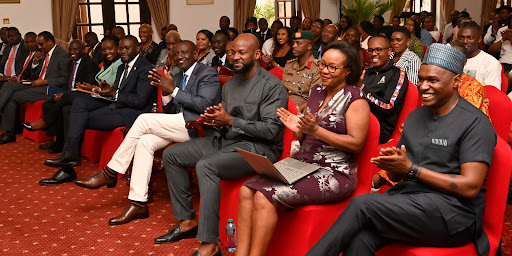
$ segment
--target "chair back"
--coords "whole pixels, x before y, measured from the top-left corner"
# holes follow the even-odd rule
[[[380,124],[376,117],[371,113],[370,119],[370,123],[368,132],[366,140],[362,149],[357,155],[358,173],[358,185],[356,191],[354,192],[354,196],[370,192],[372,178],[375,173],[377,173],[378,169],[376,166],[370,163],[370,158],[378,156],[378,145],[380,134]]]
[[[291,145],[292,141],[296,140],[293,131],[286,127],[283,129],[285,129],[283,135],[283,148],[282,153],[280,159],[281,160],[290,156]],[[293,114],[297,114],[296,106],[292,99],[289,96],[288,101],[288,111]]]
[[[508,86],[509,86],[508,81],[508,77],[503,73],[501,73],[501,80],[502,78],[501,85],[501,91],[506,94],[507,94]]]
[[[269,70],[269,72],[276,76],[280,80],[282,81],[283,77],[283,70],[279,68],[273,68]]]
[[[225,83],[232,77],[230,76],[225,76],[219,75],[219,78],[221,89]]]
[[[411,112],[415,109],[420,106],[421,98],[420,100],[418,89],[410,82],[409,82],[406,93],[404,104],[402,109],[399,115],[395,128],[390,137],[390,141],[394,141],[395,146],[399,139],[401,135],[400,128],[405,121],[410,112]]]
[[[507,141],[508,137],[512,121],[512,102],[508,96],[507,96],[495,87],[487,84],[484,88],[486,93],[489,100],[489,115],[494,128],[498,136]]]

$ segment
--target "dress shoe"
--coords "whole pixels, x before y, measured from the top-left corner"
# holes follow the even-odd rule
[[[32,132],[40,130],[45,130],[46,128],[35,129],[33,128],[32,127],[30,123],[31,122],[25,122],[22,124],[23,128],[27,129],[27,130]]]
[[[41,144],[37,147],[40,149],[44,150],[48,150],[56,145],[56,142],[54,141],[46,144]]]
[[[178,225],[171,230],[166,234],[158,237],[153,241],[157,244],[164,244],[171,243],[179,241],[183,239],[194,238],[197,236],[198,227],[197,225],[193,228],[187,231],[182,232],[181,229],[182,229],[180,225]]]
[[[121,215],[118,216],[109,220],[108,224],[112,226],[115,225],[120,225],[128,223],[135,219],[144,219],[149,217],[149,211],[147,206],[141,207],[136,206],[132,204],[130,204]]]
[[[77,166],[81,165],[80,158],[80,156],[73,156],[65,152],[58,157],[59,158],[45,160],[44,164],[47,166],[52,167],[66,167]]]
[[[39,184],[45,186],[56,185],[68,182],[70,182],[74,181],[77,177],[76,172],[71,168],[65,171],[61,168],[52,177],[47,179],[43,179],[39,181]]]
[[[222,251],[221,253],[220,247],[219,250],[212,256],[222,256]],[[201,256],[198,251],[197,249],[192,255],[193,256]]]
[[[13,135],[8,135],[5,133],[3,133],[0,137],[0,144],[6,144],[12,142],[16,142],[16,137]]]
[[[75,181],[75,185],[89,189],[97,189],[105,185],[109,188],[113,188],[116,186],[117,182],[117,177],[109,178],[108,178],[100,171],[95,174],[91,176],[81,179],[79,179]]]
[[[50,154],[54,154],[61,153],[63,149],[63,145],[59,143],[55,143],[55,144],[48,148],[48,153]]]

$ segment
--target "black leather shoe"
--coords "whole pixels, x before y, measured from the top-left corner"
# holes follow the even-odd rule
[[[61,153],[63,150],[63,145],[58,143],[55,143],[53,146],[48,149],[48,153],[50,154],[54,154]]]
[[[0,137],[0,144],[5,144],[13,142],[16,142],[16,137],[13,135],[8,135],[5,133],[3,133]]]
[[[220,247],[219,250],[212,256],[222,256],[222,251],[221,253]],[[193,256],[201,256],[198,251],[197,249],[192,255]]]
[[[44,150],[48,150],[56,145],[56,142],[54,141],[46,144],[41,144],[37,147],[40,149]]]
[[[187,231],[182,232],[181,229],[182,229],[180,225],[178,225],[172,229],[166,234],[158,237],[154,240],[155,244],[164,244],[176,242],[185,239],[191,238],[195,238],[197,235],[198,227],[197,225],[193,228]]]
[[[58,157],[54,159],[49,159],[45,160],[44,164],[47,166],[52,167],[58,167],[56,168],[63,167],[68,167],[77,166],[81,165],[80,158],[80,156],[73,156],[65,152]]]
[[[27,129],[27,130],[32,132],[40,130],[45,130],[46,128],[35,129],[31,127],[30,123],[29,122],[25,122],[22,124],[23,128]]]
[[[62,168],[54,174],[51,178],[45,179],[40,180],[39,183],[40,185],[47,186],[56,185],[68,182],[73,182],[77,177],[77,175],[75,171],[71,168],[65,171]]]

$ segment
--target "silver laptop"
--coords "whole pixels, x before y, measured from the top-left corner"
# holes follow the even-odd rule
[[[314,172],[321,167],[319,166],[303,162],[289,157],[277,162],[273,164],[264,156],[253,153],[239,148],[235,148],[257,173],[270,177],[283,182],[287,184],[292,184],[306,176]]]

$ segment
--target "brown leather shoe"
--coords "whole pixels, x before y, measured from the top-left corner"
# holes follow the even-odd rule
[[[113,188],[116,186],[117,182],[117,177],[109,178],[105,177],[101,171],[89,177],[81,179],[77,179],[74,183],[75,183],[75,185],[89,189],[96,189],[101,187],[105,185],[109,188]]]
[[[132,204],[130,204],[121,215],[118,216],[109,220],[109,225],[120,225],[128,223],[135,219],[144,219],[149,217],[149,211],[147,206],[141,207],[136,206]]]

